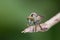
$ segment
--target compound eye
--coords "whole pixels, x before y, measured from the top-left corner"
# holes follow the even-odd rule
[[[33,13],[31,16],[33,17]]]

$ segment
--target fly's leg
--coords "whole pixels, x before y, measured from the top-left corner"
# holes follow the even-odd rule
[[[41,28],[42,31],[43,29],[39,23],[39,27]]]
[[[36,24],[34,28],[33,27],[33,32],[36,32],[37,28]]]
[[[33,32],[36,32],[37,29],[35,28],[37,27],[35,23],[35,22],[32,23],[36,26],[33,27]]]
[[[39,23],[41,30],[43,30],[44,31],[48,29],[47,27],[46,29],[46,25],[48,24],[44,24],[43,23],[44,27],[43,29]]]

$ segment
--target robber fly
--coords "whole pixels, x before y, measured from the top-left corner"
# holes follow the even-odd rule
[[[42,31],[42,27],[40,26],[41,20],[43,17],[39,15],[38,15],[34,12],[30,14],[27,18],[28,22],[28,26],[36,25],[35,26],[35,31],[38,24],[41,29]]]

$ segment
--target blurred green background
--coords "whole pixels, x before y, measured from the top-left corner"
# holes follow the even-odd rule
[[[41,21],[44,22],[49,19],[57,13],[60,12],[60,1],[58,0],[0,0],[0,40],[60,40],[60,24],[59,26],[60,23],[57,24],[52,27],[49,31],[45,32],[41,33],[43,32],[31,33],[24,33],[26,34],[22,33],[20,32],[28,26],[26,26],[27,22],[26,17],[32,12],[36,12],[40,15],[44,16],[43,20]]]

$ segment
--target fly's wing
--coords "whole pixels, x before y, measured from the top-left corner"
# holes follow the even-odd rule
[[[41,20],[42,18],[39,16],[37,16],[37,20]]]
[[[36,21],[40,24],[42,20],[43,19],[39,16],[37,16]]]

